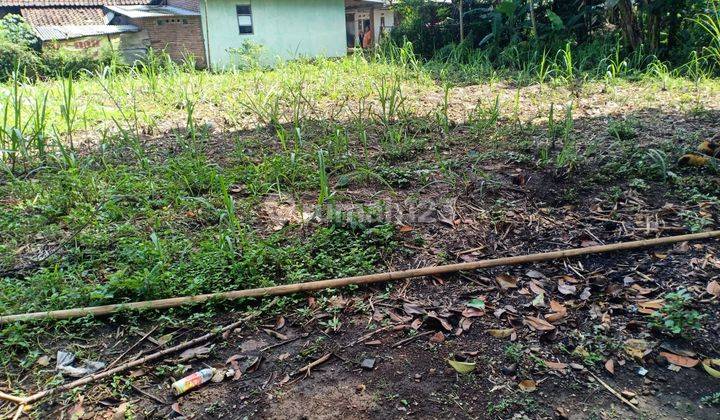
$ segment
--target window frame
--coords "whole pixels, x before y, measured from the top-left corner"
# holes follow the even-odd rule
[[[236,5],[236,23],[237,21],[239,35],[254,35],[254,21],[252,11],[252,6],[250,2]],[[238,18],[242,17],[248,17],[250,20],[250,25],[241,25]],[[247,13],[241,13],[240,8],[247,8]],[[245,32],[240,28],[249,28],[250,28],[249,32]]]

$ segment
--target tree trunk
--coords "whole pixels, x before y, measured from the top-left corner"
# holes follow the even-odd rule
[[[459,0],[459,20],[460,40],[461,44],[464,40],[464,18],[463,14],[464,14],[463,8],[463,4],[464,0]]]
[[[642,35],[640,31],[638,22],[631,0],[620,0],[617,5],[621,21],[621,27],[625,38],[632,51],[637,50],[642,43]]]
[[[642,7],[644,8],[647,19],[644,31],[647,46],[651,52],[656,54],[660,46],[660,29],[662,25],[662,16],[663,12],[662,7],[658,7],[657,1],[654,3],[650,0],[643,0]]]
[[[647,43],[651,53],[657,53],[659,47],[660,41],[660,23],[659,25],[660,17],[656,14],[651,12],[648,16],[647,26],[646,31],[647,39]]]
[[[537,39],[537,26],[534,9],[534,0],[529,0],[528,2],[529,10],[529,14],[531,22],[531,35],[534,40]]]

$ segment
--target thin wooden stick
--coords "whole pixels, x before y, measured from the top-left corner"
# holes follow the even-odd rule
[[[29,404],[51,395],[70,390],[106,377],[111,376],[133,367],[156,360],[173,353],[193,347],[210,340],[227,331],[231,331],[257,315],[251,314],[218,330],[208,333],[204,335],[139,359],[125,363],[114,368],[103,371],[54,388],[44,390],[24,398],[20,398],[10,395],[4,394],[0,394],[0,398],[7,399],[16,403],[21,406]]]
[[[0,392],[0,399],[2,399],[13,402],[19,404],[23,403],[24,402],[24,398]]]
[[[136,391],[145,396],[163,405],[169,404],[165,401],[154,395],[150,393],[145,391],[137,386],[131,383],[131,387]]]
[[[394,327],[394,325],[388,325],[388,326],[377,329],[370,332],[361,337],[345,346],[345,348],[352,347],[365,341],[377,334],[381,332],[386,331]]]
[[[23,412],[24,406],[25,408],[24,404],[20,404],[19,403],[18,408],[13,418],[13,420],[18,420],[21,416]]]
[[[413,341],[424,336],[426,336],[434,333],[437,331],[433,331],[432,330],[417,334],[401,340],[395,343],[391,346],[391,348],[395,348],[403,345]]]
[[[312,362],[296,371],[293,375],[297,375],[304,372],[307,375],[309,375],[312,368],[319,366],[319,365],[324,363],[330,359],[332,357],[333,353],[328,353],[313,362]]]
[[[107,370],[111,368],[134,348],[141,343],[155,331],[160,326],[158,325],[154,327],[144,335],[130,347],[126,350],[119,356],[107,366]]]
[[[658,246],[680,242],[716,238],[720,237],[720,230],[700,233],[626,242],[517,256],[445,265],[351,277],[259,288],[163,299],[157,300],[71,309],[10,315],[0,317],[0,324],[18,321],[49,318],[56,319],[64,319],[94,315],[105,315],[128,309],[162,309],[180,306],[185,304],[206,302],[213,299],[233,299],[285,295],[289,294],[358,285],[445,274],[491,267],[526,264],[586,255]]]
[[[611,387],[601,379],[592,372],[588,371],[588,373],[612,394],[622,401],[624,403],[630,407],[636,412],[640,412],[640,409],[636,405],[632,403],[624,397],[617,391]]]

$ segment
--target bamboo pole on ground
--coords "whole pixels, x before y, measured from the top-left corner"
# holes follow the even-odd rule
[[[105,315],[124,310],[160,309],[176,307],[186,304],[206,302],[213,299],[226,299],[231,300],[240,298],[274,296],[315,291],[332,288],[339,288],[351,285],[359,285],[436,275],[493,267],[526,264],[579,256],[659,246],[680,242],[716,238],[720,237],[720,230],[698,233],[588,247],[477,261],[374,274],[268,287],[171,298],[157,300],[71,309],[0,316],[0,324],[21,321],[44,319],[66,319],[91,315]]]

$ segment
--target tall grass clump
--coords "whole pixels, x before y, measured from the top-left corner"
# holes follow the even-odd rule
[[[696,24],[700,26],[710,37],[710,45],[704,47],[704,51],[708,57],[714,61],[717,66],[720,66],[720,1],[716,0],[710,0],[708,6],[708,11],[704,13],[700,13],[694,20]]]
[[[384,76],[380,81],[380,83],[375,85],[375,91],[379,101],[380,110],[377,114],[380,121],[385,127],[389,126],[391,122],[397,119],[403,108],[406,99],[402,91],[401,78],[395,77],[388,81]]]

